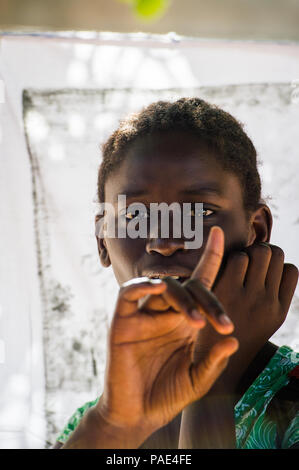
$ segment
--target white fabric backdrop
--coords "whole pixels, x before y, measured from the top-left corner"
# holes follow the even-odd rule
[[[96,397],[101,389],[104,369],[106,333],[118,290],[111,269],[100,268],[94,236],[92,203],[96,188],[96,173],[100,160],[99,144],[115,126],[123,115],[156,99],[198,95],[223,107],[243,122],[259,153],[264,190],[274,214],[273,242],[284,249],[287,261],[299,265],[299,257],[296,243],[298,239],[298,152],[297,148],[299,105],[295,79],[299,78],[299,45],[181,39],[173,35],[161,36],[102,34],[85,33],[36,36],[2,36],[0,40],[0,76],[4,84],[4,101],[0,106],[1,119],[0,134],[1,158],[0,181],[1,258],[0,265],[0,447],[24,448],[49,446],[65,422],[77,407]],[[287,344],[299,350],[298,297],[295,297],[287,321],[271,340],[280,345]]]

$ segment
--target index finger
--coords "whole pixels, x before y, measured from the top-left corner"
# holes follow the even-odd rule
[[[158,295],[162,293],[166,288],[166,283],[159,279],[150,279],[146,277],[142,277],[140,278],[135,278],[125,282],[120,288],[115,310],[117,316],[122,317],[127,317],[133,314],[137,311],[138,307],[138,301],[143,297],[149,294],[152,295]]]
[[[191,276],[191,279],[197,279],[209,290],[211,290],[221,265],[222,260],[224,252],[224,233],[222,229],[218,226],[213,226],[210,231],[206,246],[203,254],[200,260],[194,270]]]

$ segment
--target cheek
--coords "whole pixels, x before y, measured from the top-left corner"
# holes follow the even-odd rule
[[[217,225],[221,227],[224,233],[225,239],[225,254],[233,249],[241,249],[247,246],[247,242],[249,233],[249,223],[242,212],[240,216],[238,213],[231,212],[229,213],[223,213],[217,217],[217,220],[212,223],[208,223],[204,224],[203,231],[204,244],[206,243],[210,230],[213,225]]]
[[[118,282],[120,284],[131,279],[137,275],[135,267],[137,262],[140,257],[140,250],[144,252],[144,247],[138,246],[140,245],[137,240],[132,240],[127,237],[125,238],[110,238],[106,240],[106,244],[113,271]]]
[[[239,250],[244,248],[247,244],[249,229],[249,225],[245,217],[237,216],[232,217],[223,224],[223,228],[225,236],[225,254],[232,250]]]

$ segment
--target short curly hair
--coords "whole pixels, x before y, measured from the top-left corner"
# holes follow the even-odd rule
[[[256,150],[252,142],[243,129],[243,125],[231,115],[218,107],[196,97],[194,98],[181,98],[174,102],[164,101],[158,101],[151,104],[137,113],[132,114],[122,121],[119,126],[102,146],[103,157],[98,174],[98,202],[105,202],[105,183],[110,174],[116,170],[125,158],[129,147],[137,138],[163,131],[186,131],[197,136],[211,149],[224,170],[235,174],[239,179],[243,193],[243,201],[244,209],[248,212],[255,210],[258,206],[261,196],[261,182],[257,167],[257,157]]]

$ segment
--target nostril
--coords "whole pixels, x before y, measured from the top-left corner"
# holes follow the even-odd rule
[[[174,253],[178,251],[185,251],[184,243],[183,241],[179,239],[161,238],[157,238],[155,239],[151,239],[147,242],[146,247],[146,249],[147,253],[152,254],[156,252],[164,256],[170,256]]]

